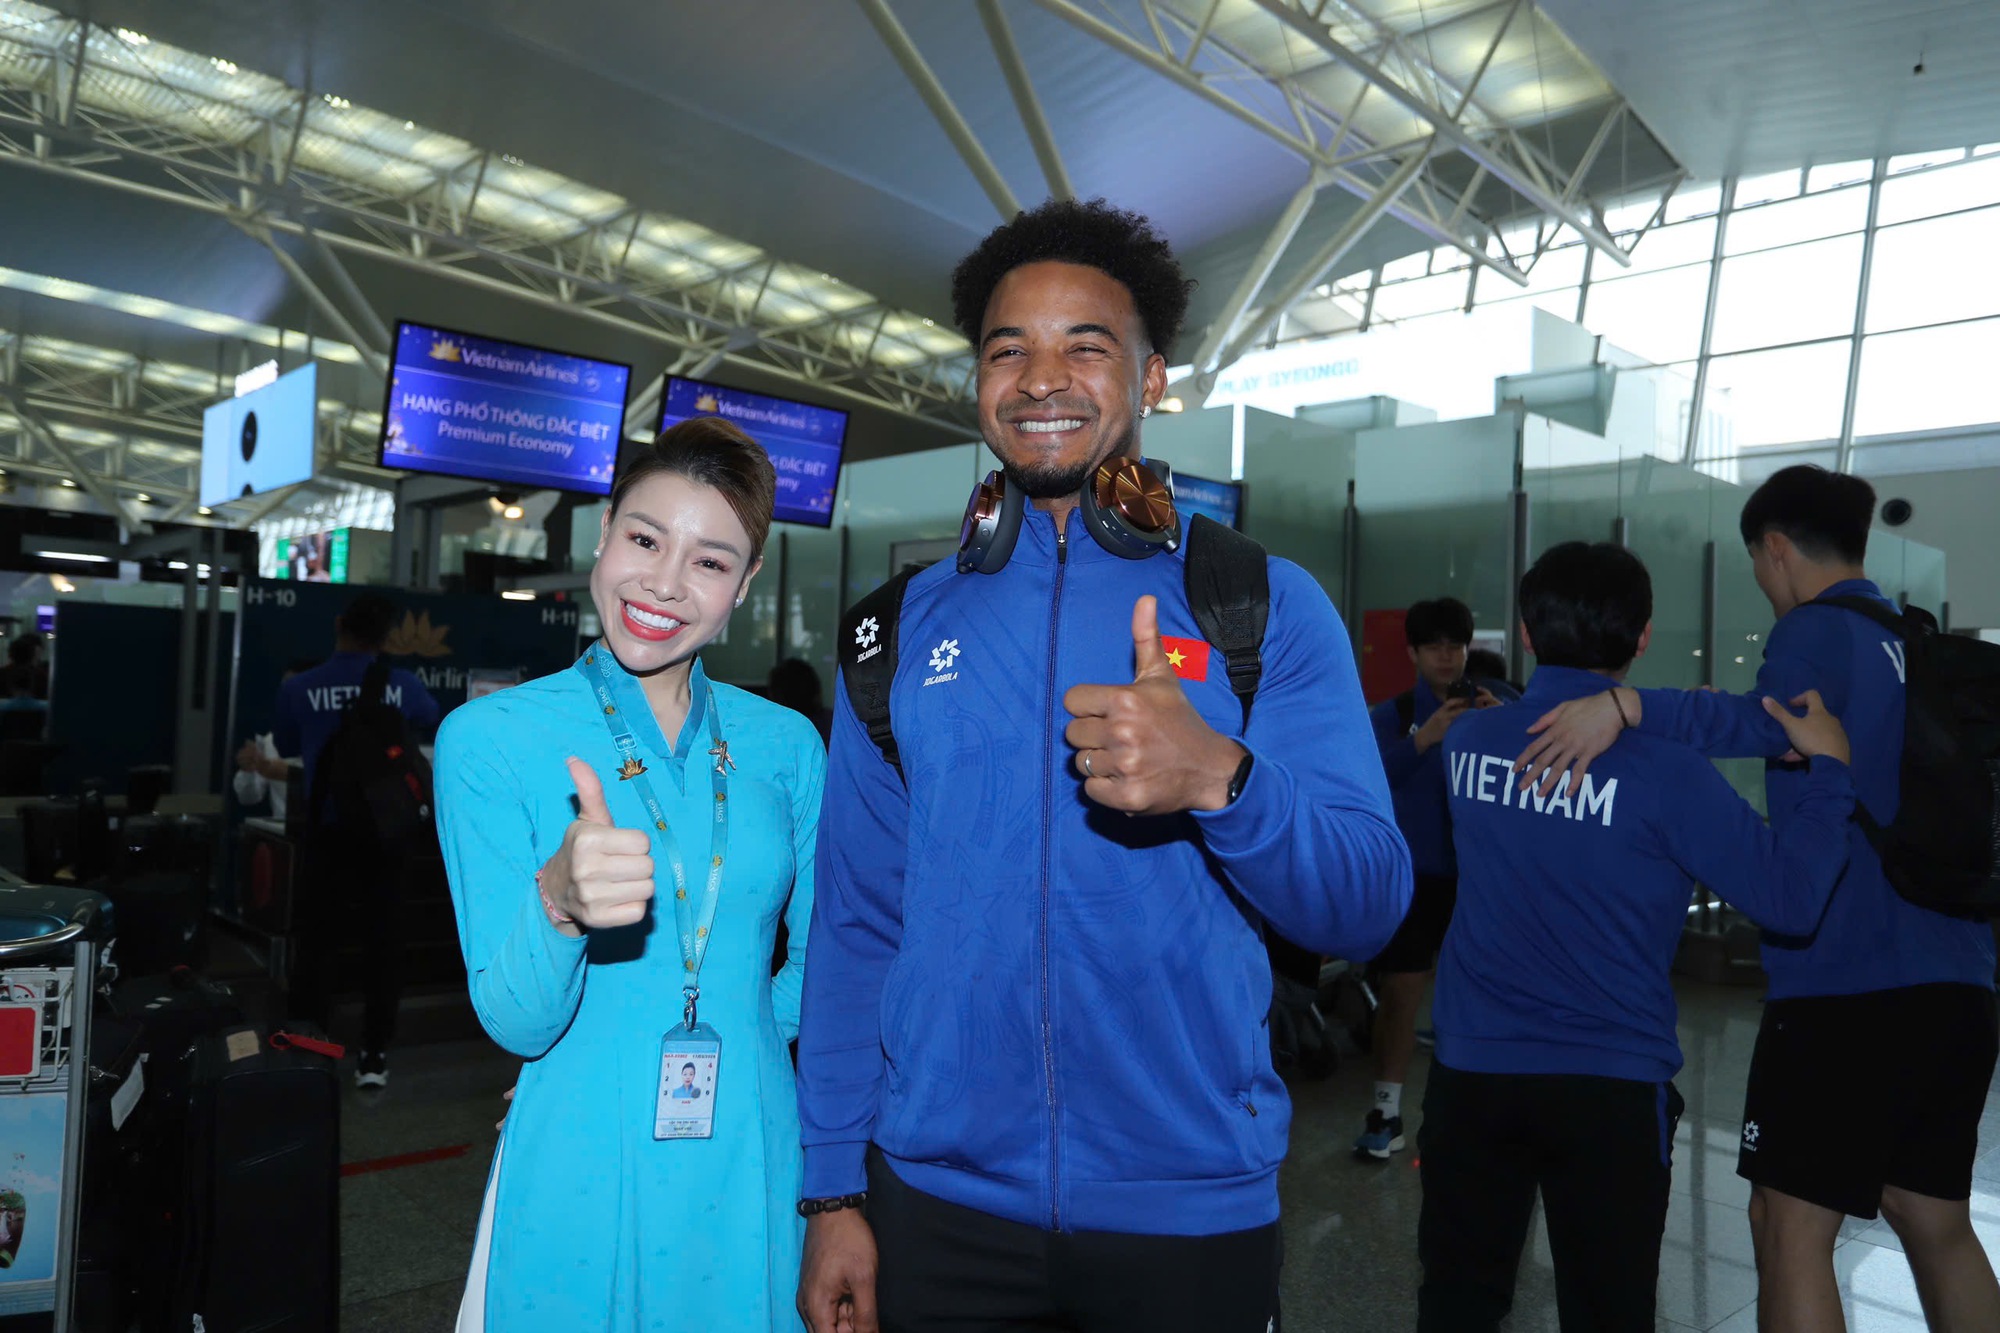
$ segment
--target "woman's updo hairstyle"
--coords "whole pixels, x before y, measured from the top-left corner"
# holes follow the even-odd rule
[[[649,477],[670,473],[719,491],[727,500],[751,540],[751,562],[760,558],[772,524],[776,487],[775,470],[763,448],[735,424],[719,416],[702,415],[677,423],[660,433],[654,441],[633,451],[621,470],[610,495],[611,513],[615,518],[632,489]]]

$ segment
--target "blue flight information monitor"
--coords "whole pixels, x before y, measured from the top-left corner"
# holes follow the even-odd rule
[[[623,426],[630,367],[404,321],[398,324],[379,456],[384,467],[457,476],[523,487],[605,495],[611,490]]]
[[[1213,520],[1233,528],[1240,527],[1242,500],[1242,486],[1238,483],[1211,480],[1176,471],[1173,475],[1172,484],[1175,506],[1181,515],[1184,529],[1195,513],[1205,514]]]
[[[661,430],[697,415],[719,415],[739,425],[769,455],[777,475],[776,520],[826,527],[830,525],[849,416],[848,412],[748,392],[712,383],[669,376],[662,401]]]

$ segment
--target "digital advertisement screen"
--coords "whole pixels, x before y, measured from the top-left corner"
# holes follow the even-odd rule
[[[1241,484],[1203,478],[1176,471],[1172,480],[1175,507],[1181,514],[1184,528],[1195,513],[1205,514],[1213,520],[1233,528],[1240,527],[1242,494]]]
[[[317,366],[309,363],[252,392],[209,407],[204,414],[200,504],[214,505],[308,481],[313,477],[317,397]]]
[[[344,583],[349,582],[349,561],[350,529],[344,528],[278,539],[279,563],[276,578],[305,582]]]
[[[661,430],[697,415],[718,415],[736,423],[767,451],[777,474],[776,521],[830,527],[849,413],[713,384],[669,376],[662,399]]]
[[[395,357],[390,372],[379,461],[386,467],[464,477],[530,488],[607,494],[611,488],[622,431],[630,369],[623,365],[402,321],[397,326]]]

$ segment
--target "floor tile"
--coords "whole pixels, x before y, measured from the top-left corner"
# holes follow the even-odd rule
[[[343,1096],[343,1148],[349,1163],[463,1145],[458,1156],[346,1178],[342,1184],[344,1328],[365,1333],[449,1333],[460,1295],[505,1091],[517,1075],[520,1062],[484,1042],[460,1042],[398,1050],[388,1090]],[[1430,1057],[1420,1051],[1403,1096],[1411,1149],[1389,1162],[1357,1162],[1351,1148],[1372,1100],[1372,1071],[1365,1056],[1350,1059],[1328,1080],[1295,1084],[1292,1150],[1281,1175],[1287,1250],[1283,1282],[1287,1333],[1397,1333],[1414,1328],[1419,1270],[1414,1239],[1422,1201],[1415,1145]],[[1657,1333],[1754,1333],[1756,1281],[1747,1221],[1748,1184],[1735,1174],[1745,1080],[1762,1012],[1757,992],[1742,988],[1681,983],[1679,1028],[1687,1063],[1676,1082],[1689,1106],[1677,1131],[1657,1312]],[[1893,1232],[1879,1221],[1847,1219],[1836,1259],[1853,1333],[1917,1333],[1923,1327],[1909,1271]],[[1538,1213],[1505,1333],[1557,1333],[1553,1271]],[[2000,1097],[1983,1123],[1973,1202],[1976,1228],[1991,1252],[2000,1252]]]
[[[1900,1254],[1854,1239],[1837,1246],[1834,1257],[1848,1333],[1926,1333],[1926,1325],[1908,1267]],[[1756,1312],[1753,1305],[1714,1328],[1713,1333],[1757,1333]]]

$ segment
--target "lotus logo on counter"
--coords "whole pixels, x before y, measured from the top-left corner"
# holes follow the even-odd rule
[[[453,650],[445,641],[451,627],[447,625],[432,626],[428,611],[421,614],[406,613],[402,621],[392,632],[384,647],[384,653],[393,656],[418,656],[435,658],[451,655]]]

